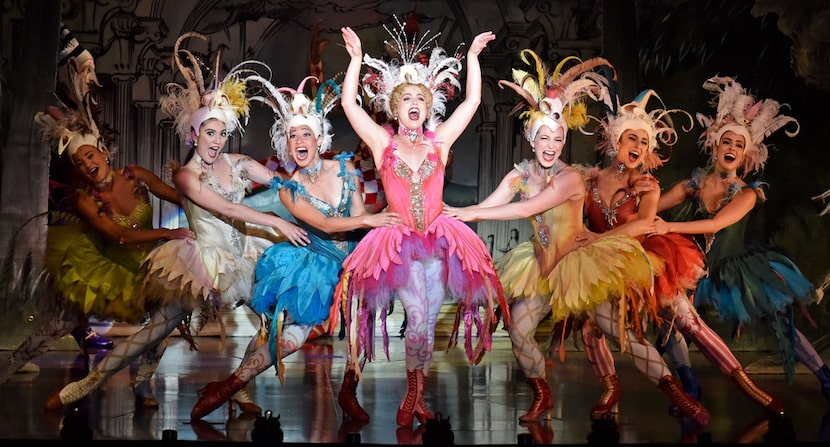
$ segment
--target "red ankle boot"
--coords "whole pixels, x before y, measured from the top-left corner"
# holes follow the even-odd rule
[[[223,381],[209,383],[203,388],[198,391],[198,399],[191,412],[191,419],[195,420],[200,419],[218,408],[224,403],[228,401],[235,393],[244,387],[246,383],[240,379],[235,374],[231,374],[228,378]]]
[[[529,378],[528,380],[534,391],[534,399],[528,412],[518,418],[522,422],[536,422],[543,416],[547,419],[551,418],[550,410],[553,408],[553,398],[548,384],[545,378]]]
[[[414,370],[407,370],[407,392],[397,411],[396,421],[399,426],[411,426],[414,418],[416,406],[418,405],[420,399],[418,393],[418,376],[421,372]]]
[[[592,420],[596,420],[613,419],[612,414],[617,412],[618,404],[621,398],[621,393],[618,379],[616,374],[610,374],[600,378],[605,388],[601,396],[599,401],[591,410],[590,416]]]
[[[422,370],[417,370],[416,378],[417,382],[418,399],[415,408],[415,416],[422,425],[429,419],[435,418],[428,408],[424,399],[423,394],[424,385],[426,378]]]
[[[658,389],[668,396],[673,404],[676,406],[681,415],[693,421],[701,428],[709,424],[709,413],[700,403],[687,394],[683,392],[679,383],[675,377],[669,375],[660,379],[658,383]]]
[[[358,380],[355,370],[349,369],[345,373],[342,385],[338,395],[338,403],[343,411],[343,417],[344,421],[364,422],[368,422],[370,418],[368,414],[360,405],[356,396],[356,388],[358,384]]]
[[[774,415],[782,415],[784,412],[783,404],[760,388],[751,380],[742,368],[736,368],[729,376],[732,382],[736,384],[741,391],[753,400],[761,405]]]

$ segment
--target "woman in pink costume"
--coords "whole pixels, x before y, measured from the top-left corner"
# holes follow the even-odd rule
[[[408,322],[405,335],[407,390],[397,412],[397,423],[406,428],[416,418],[422,423],[432,417],[424,399],[423,390],[434,348],[435,326],[438,313],[446,297],[459,304],[451,345],[457,337],[458,319],[463,317],[466,326],[465,349],[470,362],[476,363],[491,346],[491,327],[496,324],[495,304],[507,305],[489,253],[480,238],[467,226],[442,214],[444,173],[452,145],[467,126],[479,106],[481,94],[481,72],[478,55],[495,36],[489,31],[476,36],[467,53],[466,97],[444,123],[436,122],[444,112],[446,99],[459,87],[457,77],[462,63],[439,48],[433,49],[427,66],[419,62],[417,54],[437,37],[423,38],[415,49],[407,44],[402,24],[398,23],[390,47],[400,55],[401,65],[385,62],[366,56],[365,63],[373,69],[364,79],[364,87],[372,97],[372,103],[397,122],[397,130],[377,124],[356,101],[361,64],[364,60],[359,36],[347,26],[341,30],[350,59],[343,85],[341,103],[351,126],[370,149],[385,189],[390,211],[399,213],[404,223],[395,226],[371,229],[346,259],[335,301],[343,300],[350,347],[350,353],[339,402],[347,419],[368,421],[369,416],[359,405],[355,393],[360,370],[358,366],[360,353],[369,361],[374,359],[374,319],[379,309],[384,316],[396,295],[403,305]],[[384,349],[388,357],[388,337],[384,323]],[[473,325],[479,340],[473,347]],[[479,307],[485,307],[484,321],[479,316]]]
[[[664,162],[655,152],[659,140],[668,144],[677,137],[670,116],[671,111],[657,109],[646,112],[647,101],[657,95],[652,91],[648,90],[641,93],[635,101],[621,106],[603,122],[604,139],[599,149],[614,158],[611,164],[603,169],[591,169],[586,176],[587,194],[585,207],[589,231],[584,232],[575,239],[580,244],[590,243],[601,236],[626,235],[638,238],[649,255],[654,272],[654,294],[656,302],[647,303],[651,317],[656,322],[674,307],[674,300],[685,300],[686,290],[692,287],[702,271],[702,255],[690,239],[680,236],[651,241],[642,237],[656,212],[659,189],[657,181],[647,173]],[[621,393],[612,356],[605,339],[608,330],[601,329],[612,323],[616,315],[598,313],[595,318],[587,320],[581,331],[586,354],[605,388],[600,400],[591,410],[591,419],[603,419],[615,412]],[[694,397],[682,392],[683,398],[678,395],[677,381],[660,355],[654,356],[656,350],[645,355],[632,357],[636,367],[672,399],[673,406],[683,415],[691,419],[700,427],[708,423],[708,412]]]
[[[760,171],[769,156],[763,139],[792,122],[798,125],[795,118],[778,114],[780,103],[771,99],[757,101],[730,77],[713,77],[702,86],[716,96],[717,114],[712,118],[699,114],[697,119],[706,127],[700,139],[701,147],[712,155],[711,165],[706,169],[696,169],[690,179],[677,184],[661,197],[658,206],[660,211],[672,208],[688,200],[692,201],[690,220],[683,222],[668,222],[658,219],[650,230],[650,234],[679,233],[702,236],[707,253],[707,276],[700,279],[695,296],[695,304],[712,306],[723,319],[738,325],[759,320],[764,321],[773,328],[783,360],[782,364],[788,380],[793,376],[795,359],[800,361],[818,377],[823,395],[830,401],[830,370],[810,342],[794,325],[793,316],[794,308],[811,304],[814,288],[791,259],[773,247],[754,241],[746,241],[744,233],[749,221],[750,212],[764,195],[759,182],[748,183],[741,178],[750,173]],[[795,137],[797,129],[786,134]]]
[[[545,375],[545,358],[534,338],[539,324],[549,312],[553,321],[562,321],[574,314],[593,313],[616,306],[625,309],[641,309],[651,290],[653,274],[646,253],[634,238],[623,236],[604,238],[581,247],[575,241],[575,236],[584,230],[583,209],[586,190],[582,174],[559,159],[565,144],[567,126],[582,127],[588,120],[584,99],[590,97],[606,101],[610,96],[607,85],[614,82],[591,70],[599,65],[610,69],[607,61],[598,58],[579,63],[563,73],[562,68],[571,58],[560,63],[551,76],[533,51],[525,50],[520,54],[526,63],[529,54],[536,72],[513,69],[514,84],[501,80],[500,85],[512,87],[528,102],[530,108],[525,114],[524,134],[534,152],[535,159],[521,162],[503,178],[497,189],[478,205],[462,208],[445,207],[445,213],[465,221],[529,219],[534,231],[533,239],[518,246],[495,262],[510,303],[511,324],[509,331],[514,353],[534,392],[534,399],[529,410],[518,418],[524,423],[536,422],[542,417],[550,418],[553,400]],[[633,330],[644,316],[635,312],[621,312],[621,318],[635,320],[611,330],[622,330],[627,352],[633,354],[644,350],[657,351],[642,340],[642,334]],[[522,201],[512,202],[517,195]]]

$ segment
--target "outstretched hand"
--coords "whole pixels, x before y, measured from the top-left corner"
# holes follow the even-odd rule
[[[176,239],[195,239],[195,234],[190,229],[186,228],[181,228],[171,229],[169,235],[167,239],[169,240]]]
[[[349,55],[353,58],[358,57],[358,58],[362,57],[362,47],[360,39],[356,33],[349,27],[341,27],[342,36],[344,41],[345,47]]]
[[[284,236],[295,246],[303,245],[304,246],[310,243],[305,230],[292,223],[279,218],[279,222],[276,226],[277,231]]]
[[[469,56],[477,57],[484,49],[487,45],[487,43],[495,39],[496,37],[494,33],[490,31],[486,31],[476,36],[470,46],[468,52]]]
[[[575,240],[579,246],[584,246],[589,244],[595,241],[599,238],[599,234],[589,231],[583,231],[576,236]]]
[[[461,208],[449,206],[445,202],[444,207],[443,214],[455,219],[462,221],[467,222],[471,221],[474,217],[471,207],[467,207]]]
[[[393,226],[402,223],[402,220],[399,214],[395,212],[378,212],[378,213],[367,215],[366,221],[369,226],[373,228],[384,226]]]
[[[657,235],[661,235],[665,234],[669,232],[668,223],[663,219],[658,216],[653,222],[646,232],[647,236]]]

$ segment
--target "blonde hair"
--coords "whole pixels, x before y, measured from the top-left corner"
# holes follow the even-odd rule
[[[433,97],[432,93],[426,85],[422,84],[410,83],[404,82],[394,87],[389,97],[389,101],[390,109],[394,118],[394,114],[399,102],[403,95],[406,88],[410,86],[417,86],[423,93],[426,100],[427,111],[429,112],[432,107]]]

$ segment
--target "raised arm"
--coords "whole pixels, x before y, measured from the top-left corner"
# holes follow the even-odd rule
[[[185,238],[193,238],[193,234],[189,229],[183,228],[169,229],[165,228],[139,229],[126,228],[119,225],[109,216],[105,213],[101,213],[95,200],[87,194],[80,194],[77,199],[75,205],[78,212],[89,226],[109,240],[122,244],[133,244]]]
[[[342,86],[340,103],[351,126],[363,142],[367,144],[373,154],[375,161],[379,160],[383,150],[387,145],[389,137],[387,131],[373,120],[357,102],[358,87],[363,54],[360,40],[356,33],[349,27],[343,27],[341,30],[346,49],[350,57],[350,61],[348,65]]]
[[[456,141],[466,128],[475,114],[481,102],[482,91],[482,74],[478,56],[484,49],[489,42],[495,39],[493,32],[487,31],[476,36],[469,48],[467,56],[465,95],[464,99],[446,121],[436,128],[435,132],[438,140],[442,142],[441,149],[442,161],[446,164],[452,144]]]
[[[188,169],[181,169],[175,176],[174,180],[178,191],[194,203],[201,207],[219,215],[246,222],[274,227],[294,245],[304,245],[308,243],[308,239],[304,230],[289,222],[277,216],[259,212],[247,206],[229,201],[211,189],[203,185],[196,174]]]
[[[734,197],[732,201],[725,206],[711,218],[682,222],[668,222],[657,218],[649,230],[649,234],[681,233],[684,234],[702,234],[715,233],[739,221],[748,213],[752,210],[757,200],[757,196],[754,190],[747,188]]]
[[[514,202],[498,205],[487,206],[477,205],[461,208],[445,207],[445,214],[466,222],[476,222],[486,220],[512,220],[526,218],[546,211],[560,205],[568,200],[583,200],[585,191],[583,178],[576,170],[568,169],[557,176],[555,182],[545,188],[538,194],[526,201]]]

